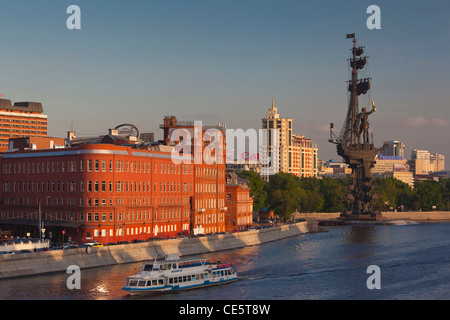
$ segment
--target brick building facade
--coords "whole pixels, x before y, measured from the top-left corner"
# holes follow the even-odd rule
[[[134,137],[126,137],[111,129],[104,137],[76,139],[72,133],[67,140],[67,147],[42,148],[4,151],[0,156],[0,176],[1,180],[0,199],[0,228],[10,230],[15,234],[25,236],[28,232],[33,237],[39,237],[39,221],[43,222],[44,236],[60,242],[63,234],[65,239],[80,243],[92,240],[102,243],[126,241],[139,241],[157,237],[162,238],[230,231],[226,227],[227,212],[225,175],[226,171],[225,161],[194,161],[194,151],[201,152],[203,157],[211,141],[197,140],[201,145],[190,154],[181,154],[183,162],[173,161],[173,152],[177,143],[170,140],[170,135],[164,135],[168,140],[156,144],[144,143]],[[188,123],[178,124],[173,121],[164,124],[165,132],[178,128],[193,129]],[[220,148],[211,153],[212,158],[216,153],[225,156]],[[203,135],[208,128],[206,126],[198,135]],[[249,196],[249,189],[242,192]]]
[[[239,177],[234,169],[227,169],[226,176],[226,209],[226,232],[246,230],[252,225],[253,219],[253,199],[250,195],[250,187],[248,181]]]
[[[11,152],[2,154],[2,208],[0,214],[2,225],[9,224],[30,232],[32,236],[38,237],[39,204],[41,208],[41,216],[46,232],[46,237],[59,239],[63,229],[66,236],[79,243],[91,240],[96,240],[102,243],[122,241],[144,240],[154,237],[172,237],[181,233],[189,234],[190,203],[193,196],[193,166],[188,164],[175,165],[171,160],[169,151],[157,146],[150,150],[136,149],[129,146],[117,146],[113,144],[85,144],[69,148]]]

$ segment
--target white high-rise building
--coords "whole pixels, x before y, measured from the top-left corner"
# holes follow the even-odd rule
[[[317,177],[318,172],[317,167],[318,156],[317,155],[318,149],[316,145],[312,145],[311,140],[299,135],[292,135],[293,120],[289,118],[281,118],[277,108],[272,99],[272,105],[268,112],[266,118],[262,119],[262,128],[268,130],[268,149],[269,153],[275,150],[272,146],[275,144],[271,141],[270,130],[274,129],[278,129],[279,141],[278,151],[279,171],[293,174],[299,176],[311,177],[312,176]]]
[[[415,174],[425,174],[429,172],[430,172],[430,154],[428,150],[419,150],[415,149],[412,151],[411,158],[411,169],[414,173]]]
[[[444,171],[445,169],[445,156],[437,153],[433,154],[430,154],[430,172],[435,172]]]
[[[267,113],[267,117],[262,120],[262,128],[267,129],[268,133],[267,135],[268,139],[268,145],[269,159],[271,156],[271,152],[276,151],[276,149],[272,147],[274,144],[271,140],[270,130],[274,129],[278,129],[279,143],[279,147],[278,149],[279,153],[278,157],[279,161],[279,170],[287,173],[292,173],[292,163],[293,159],[292,150],[292,119],[286,118],[280,118],[278,111],[274,104],[274,99],[272,102],[272,106]]]

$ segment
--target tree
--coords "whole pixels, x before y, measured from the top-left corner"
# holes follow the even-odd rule
[[[306,198],[302,200],[301,207],[303,212],[321,212],[323,209],[324,201],[324,197],[321,191],[321,180],[314,177],[303,177],[299,179],[301,188],[306,191]]]
[[[433,210],[433,206],[435,206],[437,210],[444,210],[445,207],[444,196],[441,189],[440,183],[434,181],[427,180],[423,181],[418,181],[415,183],[414,203],[413,210],[431,211]]]
[[[266,188],[268,196],[266,202],[268,207],[274,211],[274,213],[285,219],[289,218],[291,213],[302,210],[302,203],[304,204],[307,197],[305,190],[301,188],[298,177],[282,172],[276,174],[271,176]]]
[[[374,181],[375,190],[374,191],[378,196],[376,202],[376,208],[382,211],[388,210],[391,207],[395,209],[402,205],[409,209],[412,205],[412,201],[413,191],[409,185],[397,179],[392,177],[386,178],[376,178]]]
[[[350,180],[351,179],[345,178],[346,179],[337,178],[323,177],[321,180],[321,186],[320,191],[323,196],[324,200],[323,209],[324,212],[341,212],[347,210],[349,206],[349,202],[345,197]]]
[[[249,181],[250,189],[250,194],[253,198],[253,207],[255,211],[259,211],[261,207],[265,206],[265,204],[267,197],[267,191],[265,190],[266,182],[262,179],[260,175],[254,172],[245,170],[243,170],[236,172],[239,176]]]

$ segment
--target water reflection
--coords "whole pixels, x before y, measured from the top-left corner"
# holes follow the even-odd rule
[[[372,243],[376,237],[377,229],[378,231],[379,226],[361,225],[357,226],[350,226],[350,231],[348,234],[347,238],[348,242],[353,244],[366,243]]]
[[[139,271],[143,263],[134,263],[81,270],[81,289],[69,290],[65,284],[70,274],[64,273],[0,281],[0,299],[139,299],[160,300],[257,299],[387,299],[448,298],[450,290],[449,282],[450,272],[448,265],[450,258],[450,224],[428,224],[426,225],[394,226],[348,226],[328,228],[329,232],[305,235],[245,248],[202,255],[217,260],[232,262],[241,279],[226,285],[195,290],[140,297],[129,296],[122,288],[126,277]],[[368,290],[366,286],[367,275],[366,270],[370,264],[380,265],[382,272],[382,290]]]

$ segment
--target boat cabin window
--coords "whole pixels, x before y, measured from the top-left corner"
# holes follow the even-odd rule
[[[153,264],[145,264],[143,270],[144,271],[152,271],[153,269]]]
[[[166,270],[177,269],[177,263],[169,263],[161,265],[161,270]]]
[[[138,282],[137,280],[130,280],[129,282],[129,286],[137,286]]]

